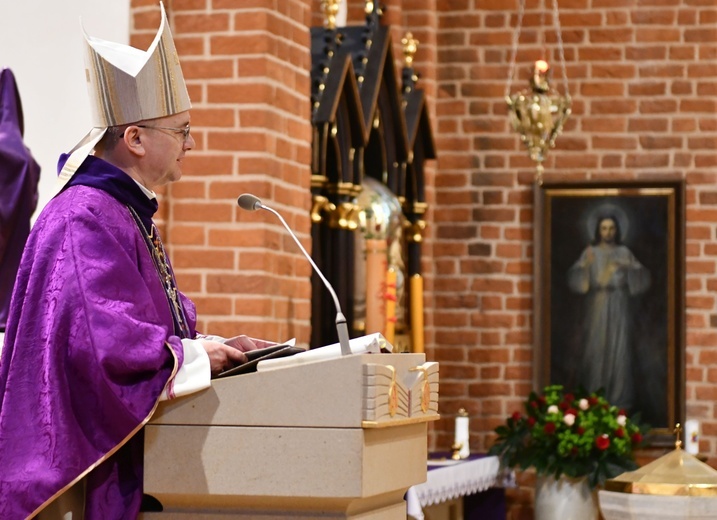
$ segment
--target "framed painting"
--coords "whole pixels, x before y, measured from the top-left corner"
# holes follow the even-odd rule
[[[684,423],[684,181],[677,179],[566,183],[548,182],[536,187],[535,198],[535,359],[535,383],[537,388],[549,384],[561,384],[568,388],[584,388],[589,391],[602,390],[610,403],[626,410],[651,426],[650,443],[655,446],[674,442],[673,429],[676,422]]]

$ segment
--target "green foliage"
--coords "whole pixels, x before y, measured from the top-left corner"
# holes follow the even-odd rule
[[[634,449],[643,444],[643,435],[647,428],[638,424],[637,418],[629,419],[625,411],[609,404],[600,392],[588,393],[581,390],[574,393],[565,392],[561,385],[553,385],[545,388],[542,395],[532,392],[525,403],[525,413],[516,412],[494,431],[499,435],[496,443],[488,452],[492,455],[498,455],[505,467],[525,469],[534,467],[538,475],[553,475],[556,479],[563,475],[575,478],[586,476],[591,487],[602,485],[605,480],[637,468],[634,458]]]

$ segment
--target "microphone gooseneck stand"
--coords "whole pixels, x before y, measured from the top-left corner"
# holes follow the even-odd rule
[[[272,208],[263,204],[259,198],[251,194],[243,194],[238,197],[237,202],[242,209],[249,211],[254,211],[261,209],[268,211],[273,214],[278,218],[301,251],[311,265],[314,271],[320,278],[330,294],[334,302],[336,309],[336,318],[335,322],[342,355],[350,355],[349,334],[346,319],[341,309],[338,297],[332,286],[325,277],[284,219],[279,213]]]

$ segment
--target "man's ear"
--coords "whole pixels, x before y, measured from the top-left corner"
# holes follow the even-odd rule
[[[142,141],[143,136],[141,130],[138,126],[131,125],[125,129],[123,136],[123,140],[129,152],[140,157],[145,155],[146,150]]]

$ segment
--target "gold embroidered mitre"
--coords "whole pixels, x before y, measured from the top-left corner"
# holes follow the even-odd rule
[[[86,70],[92,113],[92,120],[95,127],[108,127],[171,115],[188,110],[191,105],[164,7],[161,3],[161,23],[153,42],[147,51],[141,51],[133,47],[90,37],[85,34],[87,55]]]
[[[122,125],[176,114],[190,109],[191,105],[164,7],[160,1],[161,19],[159,30],[146,52],[127,45],[91,37],[84,33],[86,46],[86,76],[90,100],[93,128],[73,149],[60,174],[60,188],[68,181],[104,135],[108,127]]]

